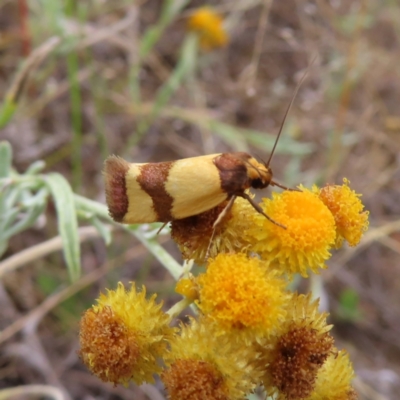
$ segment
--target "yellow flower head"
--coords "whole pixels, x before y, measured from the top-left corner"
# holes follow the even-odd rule
[[[275,338],[275,342],[270,350],[271,345],[261,350],[260,362],[265,366],[265,373],[263,377],[263,385],[270,394],[276,393],[285,399],[304,399],[313,391],[318,371],[332,352],[333,346],[333,339],[329,333],[331,326],[326,325],[327,313],[318,313],[318,301],[311,302],[310,294],[306,296],[294,294],[287,307],[288,313],[279,333]]]
[[[246,236],[242,233],[252,225],[251,215],[255,213],[254,209],[247,200],[241,198],[237,198],[231,210],[214,230],[213,224],[221,213],[226,208],[227,201],[212,209],[197,215],[182,219],[172,221],[171,226],[171,235],[173,239],[178,245],[184,259],[194,259],[196,263],[201,264],[206,261],[207,250],[209,252],[208,256],[213,258],[220,253],[242,252],[249,248],[251,243],[251,237]]]
[[[322,399],[327,400],[357,400],[357,394],[351,386],[351,382],[354,377],[354,371],[347,352],[345,351],[339,351],[331,354],[319,371],[313,392],[311,394],[306,400],[318,400]]]
[[[249,251],[254,242],[252,237],[244,235],[244,232],[252,226],[252,217],[257,213],[254,208],[249,202],[248,200],[238,197],[237,197],[231,210],[231,217],[223,220],[221,224],[221,232],[219,236],[218,235],[211,245],[210,257],[214,257],[220,253],[245,252]],[[251,193],[250,196],[254,196]]]
[[[257,258],[249,258],[243,254],[221,254],[209,263],[206,273],[197,277],[200,288],[200,298],[198,305],[204,315],[213,320],[220,328],[223,333],[231,332],[235,335],[253,340],[256,335],[268,336],[279,325],[285,314],[284,307],[288,297],[284,290],[286,283],[275,275],[274,271],[269,271],[266,264]]]
[[[197,282],[195,277],[191,275],[189,277],[180,279],[177,283],[175,289],[175,291],[188,299],[192,301],[197,300],[199,297],[199,290]]]
[[[228,38],[227,34],[223,27],[222,18],[210,7],[201,7],[194,12],[190,17],[188,21],[188,29],[198,34],[200,39],[200,45],[205,50],[209,50],[226,45]]]
[[[262,209],[270,218],[286,227],[286,229],[273,223],[260,214],[254,212],[252,220],[253,224],[245,233],[256,241],[252,249],[264,259],[269,261],[272,265],[289,274],[300,273],[304,278],[308,276],[308,268],[314,272],[318,272],[318,268],[325,268],[324,262],[331,256],[329,249],[333,246],[336,234],[334,218],[326,205],[320,200],[316,194],[302,187],[302,191],[286,191],[280,194],[272,193],[273,199],[263,199]]]
[[[162,370],[157,364],[157,359],[165,353],[168,339],[173,336],[173,329],[168,326],[170,318],[161,311],[161,306],[155,303],[155,294],[147,301],[145,287],[138,293],[133,285],[130,291],[126,291],[121,282],[116,291],[109,291],[106,295],[102,294],[97,301],[98,305],[94,306],[83,315],[80,326],[80,356],[88,368],[102,380],[108,382],[126,384],[131,380],[138,384],[145,382],[153,382],[153,373],[157,373]]]
[[[226,337],[215,335],[212,329],[212,323],[206,319],[202,319],[198,322],[192,319],[189,326],[182,325],[180,333],[171,342],[171,349],[164,359],[167,369],[162,373],[161,377],[171,400],[215,400],[240,400],[253,390],[260,379],[260,374],[248,361],[256,356],[251,348],[229,341]]]
[[[342,246],[343,239],[347,240],[350,246],[356,246],[359,242],[363,234],[368,228],[368,217],[369,213],[367,211],[363,211],[364,207],[360,199],[361,195],[350,189],[349,184],[350,183],[347,179],[343,179],[343,185],[328,185],[320,189],[319,196],[324,203],[329,209],[333,215],[335,220],[337,233],[336,242],[336,247],[338,248]]]

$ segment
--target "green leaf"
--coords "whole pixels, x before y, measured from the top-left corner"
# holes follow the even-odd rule
[[[35,175],[42,171],[45,167],[46,165],[44,161],[43,160],[39,160],[32,163],[25,172],[24,175]]]
[[[163,33],[166,28],[186,5],[188,2],[188,0],[167,0],[163,2],[163,6],[160,18],[158,22],[154,25],[153,25],[143,34],[139,49],[139,57],[142,58],[146,57],[159,40]]]
[[[3,255],[8,247],[8,241],[0,241],[0,258]]]
[[[7,209],[7,213],[5,213],[1,216],[0,221],[0,228],[2,232],[0,236],[3,237],[4,233],[5,232],[7,227],[11,226],[11,225],[17,217],[20,212],[20,209],[16,207],[12,207],[14,208]]]
[[[156,116],[158,116],[163,107],[167,104],[173,94],[177,91],[185,77],[189,75],[193,72],[196,63],[198,48],[198,40],[196,35],[188,35],[183,43],[178,62],[175,68],[167,80],[157,92],[151,117],[154,120]]]
[[[12,224],[16,218],[19,212],[19,208],[13,207],[13,204],[10,205],[9,200],[9,196],[14,197],[13,194],[15,191],[15,189],[9,186],[5,186],[7,187],[0,188],[0,258],[4,253],[8,246],[8,241],[4,235],[6,228]]]
[[[21,200],[22,192],[25,190],[22,188],[22,184],[18,184],[20,185],[15,185],[7,187],[4,191],[4,204],[2,210],[1,208],[1,212],[7,213],[11,208],[17,205],[17,203]]]
[[[359,301],[360,303],[359,295],[354,289],[350,288],[345,288],[340,294],[339,301],[338,316],[345,320],[354,322],[362,319],[362,314],[359,307]]]
[[[0,238],[4,238],[4,232],[6,231],[7,227],[11,226],[14,221],[17,217],[20,211],[20,209],[16,207],[8,208],[9,207],[4,207],[4,202],[2,201],[0,205],[0,210],[1,214],[0,217]]]
[[[8,239],[24,230],[25,230],[32,226],[40,215],[44,212],[45,204],[38,204],[28,210],[26,214],[16,223],[9,228],[9,229],[4,232],[3,237],[6,239]]]
[[[47,198],[49,194],[49,191],[47,186],[45,186],[40,188],[38,192],[34,194],[30,193],[27,196],[25,193],[25,198],[22,198],[20,204],[21,202],[21,207],[26,208],[35,207],[33,206],[42,205],[46,205],[47,201]]]
[[[299,142],[284,134],[284,131],[283,134],[280,138],[279,143],[276,149],[276,153],[282,154],[297,155],[301,156],[306,155],[311,153],[315,147],[312,143],[303,143]],[[243,134],[246,138],[253,146],[260,147],[264,149],[269,152],[271,151],[275,142],[276,138],[276,134],[268,134],[254,130],[246,129],[243,130]]]
[[[109,215],[107,207],[103,204],[86,198],[76,194],[74,194],[74,199],[76,208],[80,211],[90,213],[99,217],[103,218],[112,223],[113,221]]]
[[[209,130],[217,135],[235,151],[249,152],[249,147],[247,143],[244,135],[240,128],[238,128],[229,124],[217,121],[217,120],[210,119],[203,124]],[[204,122],[201,122],[202,125]]]
[[[96,228],[99,233],[103,238],[107,246],[110,245],[111,241],[111,231],[109,227],[103,223],[97,217],[93,217],[88,221]]]
[[[8,208],[6,212],[4,212],[4,224],[2,219],[0,216],[0,227],[2,230],[1,238],[9,239],[11,237],[32,226],[36,221],[39,216],[43,213],[47,203],[48,191],[48,187],[43,187],[39,192],[33,195],[25,190],[25,199],[21,200],[16,208]],[[22,214],[22,218],[12,226],[11,225],[16,218],[18,214]]]
[[[276,139],[276,134],[271,135],[261,131],[236,127],[226,123],[215,120],[209,119],[208,120],[198,121],[192,121],[195,123],[203,126],[213,132],[220,137],[236,151],[250,152],[248,143],[269,153],[272,149]],[[279,144],[276,150],[276,154],[305,155],[311,153],[313,149],[313,145],[309,143],[301,143],[287,136],[283,135],[280,139]]]
[[[74,199],[74,195],[70,186],[66,179],[61,175],[57,173],[52,173],[44,177],[55,203],[58,217],[58,229],[63,241],[63,250],[64,256],[69,272],[71,281],[75,281],[80,276],[80,247],[78,231],[78,225]]]
[[[9,176],[10,175],[12,158],[12,149],[10,143],[6,141],[1,141],[0,144],[0,178],[5,178]]]
[[[0,108],[0,129],[1,129],[7,125],[10,120],[11,120],[17,108],[17,103],[14,102],[13,99],[9,98],[5,98],[5,99],[3,103]]]

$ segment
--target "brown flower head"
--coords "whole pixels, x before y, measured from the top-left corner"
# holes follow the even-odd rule
[[[329,334],[330,326],[327,326],[325,321],[327,314],[318,314],[318,301],[311,302],[310,295],[306,296],[295,294],[290,303],[286,320],[282,327],[281,332],[277,336],[272,351],[268,348],[262,350],[263,354],[262,361],[266,367],[263,382],[268,392],[277,394],[283,399],[304,399],[313,391],[318,371],[332,352],[333,344],[333,339]]]
[[[260,373],[251,365],[250,360],[256,356],[253,349],[247,346],[239,345],[235,342],[230,341],[227,337],[215,334],[212,321],[204,317],[198,322],[192,319],[190,325],[182,326],[180,332],[171,342],[171,350],[164,359],[167,366],[161,377],[167,390],[169,399],[174,400],[241,400],[254,389],[260,378]]]
[[[126,384],[131,380],[139,384],[146,382],[153,382],[153,374],[161,371],[156,360],[165,353],[168,339],[173,335],[174,330],[168,326],[170,318],[161,311],[161,305],[155,304],[155,295],[147,301],[145,287],[141,292],[137,292],[133,284],[130,291],[126,291],[120,282],[116,291],[108,291],[107,295],[102,294],[98,300],[98,305],[94,306],[83,315],[80,326],[80,356],[87,367],[102,380],[108,382]]]

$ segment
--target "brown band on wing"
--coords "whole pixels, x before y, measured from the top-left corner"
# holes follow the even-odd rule
[[[106,159],[103,173],[105,181],[106,200],[110,216],[117,222],[122,222],[123,218],[128,210],[129,201],[126,188],[126,174],[129,169],[129,163],[117,156],[111,156]]]
[[[233,194],[241,193],[250,187],[250,184],[248,176],[246,163],[252,157],[248,154],[243,152],[237,152],[233,153],[224,153],[214,159],[214,163],[219,171],[221,183],[221,189],[225,192],[232,195]]]
[[[137,181],[141,187],[153,200],[153,208],[157,215],[157,221],[162,222],[168,222],[173,219],[171,212],[173,201],[173,197],[165,190],[165,183],[169,176],[169,172],[174,162],[164,162],[160,163],[150,163],[140,166],[141,174],[137,177]]]

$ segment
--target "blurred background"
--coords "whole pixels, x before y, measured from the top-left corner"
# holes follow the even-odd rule
[[[400,4],[398,0],[244,0],[240,1],[72,0],[0,0],[0,138],[11,143],[13,168],[21,174],[45,161],[44,175],[56,171],[66,178],[75,193],[104,204],[105,200],[101,171],[105,157],[116,153],[133,162],[158,162],[218,152],[246,151],[267,160],[298,81],[311,64],[286,121],[280,142],[271,164],[276,180],[288,186],[339,183],[347,177],[370,213],[370,227],[359,247],[337,250],[317,284],[324,307],[329,311],[337,348],[347,348],[357,375],[354,385],[360,399],[399,399],[400,385]],[[174,293],[174,280],[155,257],[132,236],[114,227],[110,244],[106,246],[100,227],[84,215],[80,222],[82,276],[70,284],[57,226],[60,203],[49,201],[30,225],[7,238],[0,264],[0,389],[36,384],[56,389],[46,395],[55,399],[59,390],[73,399],[164,399],[161,386],[113,387],[90,374],[77,357],[79,315],[91,305],[102,289],[115,287],[117,281],[143,283],[167,305],[180,297]],[[220,15],[227,36],[213,48],[200,47],[187,30],[187,20],[198,7],[209,5]],[[167,234],[157,237],[168,253],[181,262],[179,253]],[[18,265],[3,273],[1,266],[13,256]],[[310,282],[299,282],[300,290],[307,290]]]

